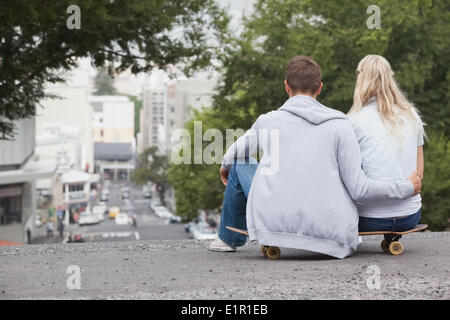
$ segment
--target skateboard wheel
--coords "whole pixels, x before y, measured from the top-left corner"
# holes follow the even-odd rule
[[[279,258],[281,254],[281,250],[277,247],[271,246],[267,248],[266,255],[268,258],[274,260]]]
[[[389,246],[389,250],[392,255],[400,255],[403,251],[403,246],[400,242],[396,241],[393,241]]]
[[[390,251],[389,247],[389,243],[385,240],[384,239],[381,243],[381,248],[385,253],[389,253]]]
[[[267,248],[269,247],[262,245],[260,247],[261,252],[264,257],[267,257]]]

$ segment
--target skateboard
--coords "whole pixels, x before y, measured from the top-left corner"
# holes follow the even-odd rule
[[[413,229],[401,232],[385,231],[381,231],[359,232],[359,236],[374,235],[384,235],[384,239],[381,243],[381,247],[384,252],[389,253],[393,255],[399,255],[403,253],[404,248],[401,242],[398,242],[402,236],[406,234],[415,232],[422,231],[428,228],[428,225],[424,224],[419,224]],[[275,260],[279,258],[281,254],[281,249],[275,246],[271,246],[261,245],[260,248],[262,255],[270,259]],[[226,229],[241,234],[248,236],[248,232],[237,228],[226,226]]]
[[[275,246],[271,246],[261,245],[260,248],[262,255],[272,260],[275,260],[279,258],[281,254],[281,252],[280,248]],[[232,227],[226,226],[226,230],[227,229],[234,232],[248,236],[249,235],[247,231]]]
[[[401,255],[404,249],[403,244],[399,240],[403,235],[415,232],[422,231],[428,228],[428,225],[424,224],[418,224],[415,228],[405,231],[401,232],[385,231],[379,231],[359,232],[359,236],[376,235],[384,235],[384,239],[381,243],[381,248],[384,252],[389,253],[393,255]]]

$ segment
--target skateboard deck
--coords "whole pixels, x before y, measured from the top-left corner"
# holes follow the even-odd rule
[[[375,231],[363,232],[359,232],[360,237],[361,236],[368,235],[387,234],[398,235],[402,235],[415,232],[424,230],[428,228],[428,225],[426,224],[417,224],[415,228],[405,231],[401,232],[387,231]]]
[[[418,224],[415,228],[405,231],[401,232],[387,231],[381,231],[359,232],[359,236],[374,235],[384,235],[384,239],[381,243],[381,247],[384,252],[389,253],[393,255],[400,255],[403,251],[403,245],[399,241],[402,236],[403,235],[415,232],[422,231],[428,228],[428,225],[424,224]],[[261,251],[264,256],[273,259],[278,259],[281,252],[279,248],[274,246],[269,246],[261,245]],[[241,234],[248,236],[248,232],[244,230],[228,226],[226,226],[226,229]]]

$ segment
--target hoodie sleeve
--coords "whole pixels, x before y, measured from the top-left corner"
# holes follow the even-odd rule
[[[362,169],[360,149],[355,135],[352,129],[349,121],[344,121],[346,122],[338,136],[339,137],[337,155],[340,176],[350,195],[354,201],[362,201],[370,199],[374,200],[401,199],[407,198],[413,195],[414,191],[414,185],[409,181],[388,181],[374,180],[367,177]]]
[[[244,159],[249,157],[253,155],[260,150],[258,135],[258,131],[257,129],[263,115],[261,115],[247,132],[236,140],[228,149],[226,153],[223,158],[222,165],[225,169],[230,169],[236,159]]]

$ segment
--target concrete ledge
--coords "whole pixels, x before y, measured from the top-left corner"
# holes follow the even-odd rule
[[[402,239],[406,251],[400,257],[382,253],[379,247],[382,237],[378,236],[365,237],[354,256],[341,260],[299,250],[283,249],[280,260],[272,261],[262,258],[257,243],[249,243],[235,253],[217,253],[206,250],[208,243],[193,240],[169,241],[149,241],[71,244],[36,245],[0,248],[0,299],[450,299],[450,232],[438,233],[427,232],[408,235]],[[81,268],[81,290],[69,290],[66,285],[69,275],[67,269],[72,264]],[[377,267],[380,272],[380,289],[370,289],[367,285]]]

